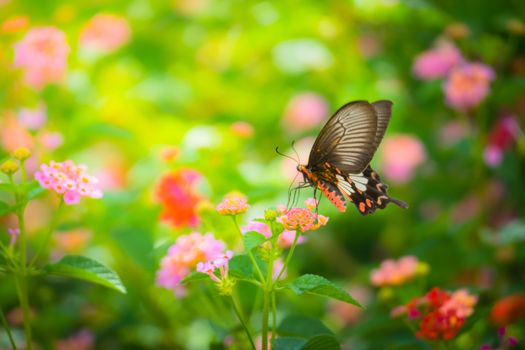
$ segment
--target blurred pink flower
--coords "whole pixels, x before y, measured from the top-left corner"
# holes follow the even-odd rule
[[[203,198],[196,190],[196,186],[202,177],[200,173],[193,169],[180,169],[164,174],[161,178],[155,189],[156,198],[162,205],[161,219],[169,223],[175,227],[189,226],[194,227],[198,225],[199,219],[197,211],[198,205],[202,202]]]
[[[479,105],[488,94],[490,89],[490,82],[495,79],[495,73],[491,67],[481,63],[464,63],[453,68],[443,86],[447,102],[452,107],[461,110],[467,110]]]
[[[468,128],[465,122],[454,120],[443,125],[439,132],[439,136],[441,144],[445,146],[450,146],[455,144],[462,140],[466,135],[468,131]]]
[[[220,240],[216,240],[211,233],[203,234],[196,232],[178,237],[175,243],[169,248],[166,256],[162,258],[159,269],[157,272],[156,282],[158,286],[172,290],[177,296],[181,296],[185,295],[185,287],[179,284],[181,280],[189,274],[196,267],[199,262],[208,261],[215,259],[224,253],[226,246],[224,242]]]
[[[15,44],[15,49],[14,66],[24,68],[24,81],[29,85],[36,88],[40,88],[49,83],[58,82],[62,81],[65,74],[69,49],[64,33],[55,27],[41,27],[30,30],[19,43]]]
[[[46,109],[45,104],[41,103],[35,108],[21,108],[18,113],[18,119],[21,125],[26,128],[31,130],[35,130],[39,129],[46,123],[47,119]]]
[[[20,230],[17,226],[17,228],[9,228],[7,229],[8,233],[10,236],[10,246],[14,246],[20,234]]]
[[[131,30],[129,25],[125,18],[111,14],[99,13],[92,18],[87,22],[80,35],[80,42],[83,46],[105,52],[112,52],[124,45],[130,40],[131,34]]]
[[[60,255],[69,254],[77,254],[82,253],[87,246],[88,242],[91,237],[91,232],[87,230],[83,229],[75,229],[65,232],[59,232],[53,236],[55,247]]]
[[[450,297],[440,308],[440,312],[444,314],[449,314],[450,312],[454,312],[458,318],[465,318],[471,315],[473,312],[474,307],[478,300],[478,296],[469,294],[466,289],[459,289],[452,293]]]
[[[18,120],[9,114],[8,114],[0,124],[0,129],[1,141],[4,147],[7,151],[11,152],[18,148],[23,147],[29,149],[33,149],[34,141],[33,137],[27,129],[22,126]]]
[[[173,146],[169,146],[160,151],[160,157],[163,161],[170,162],[174,161],[179,157],[181,152],[179,147]]]
[[[41,145],[48,150],[51,151],[59,147],[63,144],[63,137],[61,133],[59,132],[53,132],[45,131],[41,133],[40,134],[38,138]]]
[[[416,58],[413,67],[413,71],[416,76],[417,77],[423,80],[428,80],[445,77],[449,73],[451,69],[463,60],[460,51],[451,43],[447,41],[443,41],[438,43],[435,47],[420,54]]]
[[[379,287],[400,285],[413,278],[417,275],[418,271],[419,262],[417,258],[413,256],[405,256],[397,260],[388,259],[383,261],[378,269],[374,269],[371,273],[370,278],[373,285]]]
[[[289,102],[284,113],[283,124],[289,131],[298,133],[312,128],[318,125],[326,118],[328,111],[328,106],[326,100],[318,94],[309,92],[310,93],[304,93],[294,96]]]
[[[34,174],[35,178],[39,183],[41,187],[49,189],[63,196],[64,202],[69,205],[76,204],[79,202],[81,197],[101,198],[103,194],[97,187],[98,179],[86,173],[88,168],[84,165],[75,165],[73,161],[68,160],[64,162],[59,162],[51,161],[49,165],[42,164],[39,171]]]
[[[95,340],[93,335],[90,331],[86,330],[82,330],[77,333],[73,335],[68,338],[58,341],[56,345],[56,350],[89,350],[93,349]]]
[[[357,323],[364,313],[364,309],[355,306],[341,301],[334,301],[329,304],[329,311],[336,321],[343,326],[349,326]],[[372,295],[370,288],[363,285],[353,285],[347,288],[348,292],[365,307],[371,299]]]
[[[285,248],[287,248],[291,246],[295,238],[296,232],[297,231],[289,230],[284,230],[279,236],[277,241],[280,247]],[[303,243],[308,239],[303,235],[301,235],[297,240],[297,244],[301,244]]]
[[[284,266],[284,262],[283,262],[282,258],[279,258],[274,261],[274,263],[272,273],[272,277],[273,281],[277,281],[276,280]],[[280,277],[280,280],[282,280],[286,278],[287,272],[288,271],[284,270]]]
[[[242,121],[231,123],[230,128],[233,134],[242,138],[249,138],[254,135],[254,130],[252,125],[250,123]]]
[[[236,192],[232,192],[227,194],[215,209],[222,215],[238,215],[243,213],[247,211],[250,206],[247,203],[247,199],[243,194]]]
[[[489,135],[488,143],[484,151],[484,157],[486,164],[492,167],[498,166],[502,160],[504,151],[509,148],[513,141],[517,140],[521,134],[520,126],[516,118],[512,115],[506,115],[497,121],[495,126],[492,130]]]
[[[414,170],[426,160],[426,153],[423,145],[419,139],[413,136],[405,134],[400,134],[388,137],[383,141],[382,150],[382,157],[381,161],[383,172],[387,178],[398,183],[406,183],[412,178]]]
[[[262,222],[256,221],[251,221],[246,225],[241,227],[241,232],[244,234],[250,231],[254,231],[259,233],[266,237],[266,238],[270,238],[272,235],[270,228],[267,224]]]

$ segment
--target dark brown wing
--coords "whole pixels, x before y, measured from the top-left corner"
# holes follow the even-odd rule
[[[374,108],[377,116],[377,128],[374,140],[374,150],[376,150],[380,143],[384,135],[389,123],[391,116],[393,102],[386,100],[381,100],[371,103]]]
[[[322,129],[313,146],[309,157],[308,166],[314,168],[319,164],[327,162],[331,165],[337,168],[342,172],[347,174],[352,173],[356,174],[362,172],[369,163],[377,147],[375,143],[378,127],[378,119],[376,109],[384,110],[384,104],[380,100],[377,107],[365,101],[357,101],[346,104],[342,107],[333,115]]]

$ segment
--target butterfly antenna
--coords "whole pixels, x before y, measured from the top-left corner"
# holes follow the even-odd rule
[[[295,140],[293,140],[291,145],[292,149],[294,152],[297,158],[296,162],[298,163],[296,164],[300,164],[300,158],[298,153],[296,149],[295,148]]]
[[[285,154],[279,151],[278,147],[276,147],[276,153],[282,156],[292,160],[296,162],[298,161],[292,157]]]

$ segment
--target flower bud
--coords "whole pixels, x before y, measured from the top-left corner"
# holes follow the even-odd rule
[[[271,209],[267,209],[264,213],[264,218],[269,221],[273,221],[277,218],[278,214],[276,210]]]
[[[418,262],[417,266],[416,267],[416,274],[419,275],[424,275],[428,274],[429,269],[429,265],[426,263],[422,262]]]
[[[235,286],[236,282],[236,280],[232,278],[223,278],[217,285],[218,291],[219,289],[219,294],[226,296],[228,296],[232,295],[234,286]]]
[[[8,175],[10,175],[16,172],[19,168],[19,164],[13,160],[11,159],[9,159],[5,161],[0,165],[0,171]]]
[[[20,147],[20,148],[15,149],[13,153],[12,154],[13,157],[21,161],[23,161],[27,159],[31,156],[31,154],[30,150],[24,147]]]

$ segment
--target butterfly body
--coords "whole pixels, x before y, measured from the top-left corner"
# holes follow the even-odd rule
[[[370,167],[369,163],[383,136],[390,118],[392,105],[390,101],[383,100],[372,103],[365,101],[357,101],[349,103],[340,108],[330,119],[322,129],[313,146],[310,154],[308,164],[297,166],[297,170],[303,174],[305,181],[312,186],[317,188],[343,213],[346,209],[346,200],[354,203],[360,213],[364,215],[372,213],[378,208],[383,209],[390,201],[401,207],[408,208],[405,203],[387,195],[387,185],[381,182],[380,176]]]

